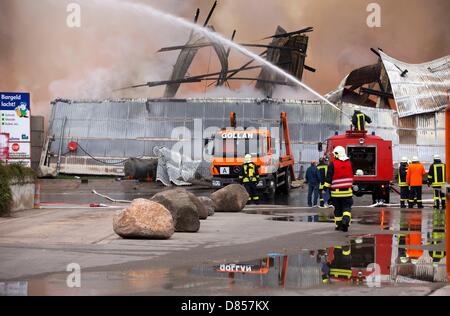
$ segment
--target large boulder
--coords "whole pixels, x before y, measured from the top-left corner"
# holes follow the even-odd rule
[[[200,220],[204,220],[208,218],[208,211],[204,204],[202,202],[197,196],[192,193],[188,191],[185,191],[192,203],[196,206],[199,217]]]
[[[249,198],[249,195],[246,190],[242,185],[236,184],[231,184],[213,193],[211,197],[216,207],[215,212],[239,212],[243,210],[247,203]]]
[[[200,225],[198,205],[192,197],[185,189],[176,189],[161,192],[152,197],[151,200],[161,204],[167,208],[172,215],[176,232],[198,232]]]
[[[138,199],[133,201],[129,207],[117,213],[113,219],[113,228],[115,233],[124,238],[162,239],[168,239],[174,234],[174,226],[173,219],[170,212],[162,205],[145,199]]]
[[[215,212],[215,204],[211,198],[203,196],[198,197],[198,198],[202,203],[203,205],[206,209],[208,213],[208,216],[213,216]]]

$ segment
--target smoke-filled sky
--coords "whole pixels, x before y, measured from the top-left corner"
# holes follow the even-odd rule
[[[155,53],[161,47],[186,43],[189,31],[150,16],[134,13],[114,4],[123,0],[0,0],[0,91],[28,91],[32,93],[33,115],[49,115],[49,102],[57,97],[80,98],[156,97],[162,96],[163,88],[145,88],[114,94],[113,89],[131,84],[168,79],[178,53]],[[380,47],[388,54],[398,59],[412,63],[421,63],[450,54],[449,0],[225,0],[220,0],[211,22],[217,31],[229,38],[233,30],[237,30],[236,42],[252,42],[273,34],[278,24],[291,31],[312,25],[315,30],[310,36],[307,64],[319,70],[314,74],[306,72],[304,81],[323,94],[335,89],[340,82],[352,69],[376,62],[376,57],[369,51],[370,47]],[[192,21],[196,8],[201,8],[201,23],[205,18],[214,0],[135,0],[173,14],[184,17]],[[189,72],[190,76],[217,70],[217,62],[209,47],[200,52]],[[367,5],[373,1],[381,5],[382,28],[369,28],[365,22],[368,16]],[[73,1],[81,5],[81,28],[67,28],[67,5]],[[206,83],[194,85],[184,85],[180,92],[181,96],[205,93]],[[248,59],[237,52],[232,52],[229,68],[237,68]],[[249,96],[257,92],[247,87],[241,87],[235,94]],[[231,94],[226,88],[207,92],[215,96]],[[295,92],[284,89],[279,94],[287,93],[291,97]],[[232,82],[232,87],[238,89],[243,83]]]

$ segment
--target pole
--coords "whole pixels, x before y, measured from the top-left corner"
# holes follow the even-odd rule
[[[446,264],[448,280],[450,283],[450,104],[446,107],[445,118],[445,123],[446,129],[445,133],[446,153],[446,180],[447,184],[446,189],[446,197],[447,201],[446,208]]]

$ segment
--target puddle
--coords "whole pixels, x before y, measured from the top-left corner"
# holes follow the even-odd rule
[[[230,287],[247,287],[281,289],[304,289],[335,284],[357,285],[374,287],[391,285],[400,283],[447,282],[445,259],[445,252],[413,248],[417,246],[424,246],[420,244],[415,245],[401,235],[380,234],[374,235],[351,236],[349,244],[318,250],[304,250],[298,253],[290,255],[278,254],[269,254],[265,257],[257,260],[238,262],[228,262],[212,266],[202,266],[192,269],[192,274],[211,278],[228,280]]]
[[[191,268],[177,269],[146,267],[139,269],[121,271],[81,272],[81,288],[68,288],[67,283],[68,273],[61,273],[19,282],[0,283],[0,295],[185,295],[207,295],[212,293],[227,295],[256,295],[260,293],[281,293],[285,290],[296,290],[318,288],[329,286],[355,286],[374,287],[403,285],[408,286],[409,283],[447,282],[444,248],[435,242],[442,236],[436,235],[437,239],[425,242],[420,238],[414,238],[411,234],[350,235],[348,243],[338,246],[315,250],[302,250],[291,254],[271,253],[259,259],[240,261],[226,261],[196,266]]]

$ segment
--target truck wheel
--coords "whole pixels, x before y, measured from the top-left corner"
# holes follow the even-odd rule
[[[386,184],[385,188],[378,187],[374,189],[374,191],[372,194],[373,205],[374,204],[378,202],[376,201],[383,200],[384,200],[384,203],[389,204],[390,202],[390,186]]]
[[[268,196],[271,201],[275,200],[275,197],[277,193],[277,181],[278,183],[277,173],[276,173],[272,174],[274,185],[273,187],[268,189]]]
[[[288,168],[284,171],[286,172],[285,177],[285,182],[282,189],[282,192],[286,194],[289,194],[291,187],[291,181],[292,181],[291,177],[290,168]]]

